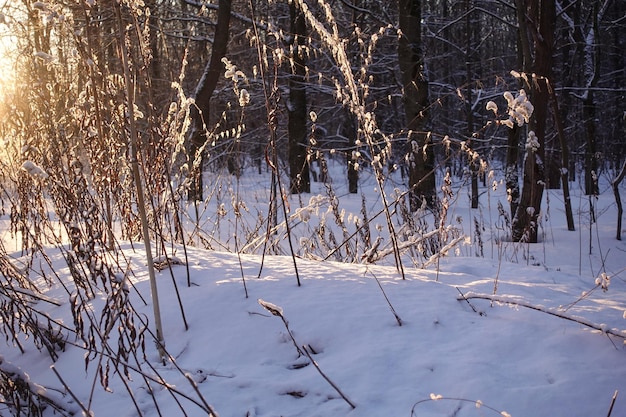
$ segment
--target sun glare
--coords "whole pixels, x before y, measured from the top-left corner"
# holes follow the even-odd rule
[[[11,7],[11,3],[3,3],[0,8],[0,95],[4,98],[6,91],[14,88],[15,80],[15,62],[17,55],[17,41],[12,30],[11,19],[4,13],[7,11],[7,7]]]
[[[6,106],[10,105],[9,102],[14,95],[16,81],[15,70],[15,62],[17,55],[16,39],[12,35],[9,28],[6,23],[4,14],[0,13],[0,120],[5,117]]]
[[[15,77],[15,70],[14,61],[16,52],[15,41],[6,31],[0,30],[0,83],[3,89],[12,87]]]

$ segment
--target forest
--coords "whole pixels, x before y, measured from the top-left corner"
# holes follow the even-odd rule
[[[200,264],[204,251],[236,255],[237,275],[249,297],[244,265],[255,255],[259,260],[258,279],[271,256],[286,256],[298,288],[305,275],[300,262],[336,261],[367,268],[374,265],[390,267],[404,281],[420,270],[436,269],[436,282],[448,256],[491,257],[498,265],[492,296],[496,298],[502,261],[545,267],[548,219],[557,217],[571,236],[589,234],[588,255],[599,249],[591,231],[608,210],[611,238],[621,242],[623,211],[621,197],[626,168],[626,4],[617,0],[0,0],[0,230],[0,334],[23,355],[27,339],[56,363],[69,340],[85,352],[85,369],[92,367],[106,392],[114,373],[122,382],[133,372],[143,376],[145,384],[167,384],[163,378],[146,377],[145,340],[154,338],[159,363],[176,362],[167,348],[157,294],[157,279],[169,269],[176,296],[165,308],[178,304],[188,329],[178,282],[193,287],[192,258]],[[15,415],[90,414],[94,388],[86,403],[56,374],[78,408],[74,410],[22,383],[26,378],[0,356],[0,405]],[[614,253],[602,252],[591,267],[593,287],[605,290],[609,277],[623,273]],[[146,321],[127,298],[137,271],[149,285],[152,312]],[[41,303],[70,306],[64,323],[38,308]],[[284,320],[286,336],[296,342],[279,306],[258,300],[265,311]],[[218,415],[199,394],[201,415]],[[134,401],[134,415],[151,415]],[[543,244],[543,262],[531,251]],[[309,352],[295,343],[299,358]],[[577,259],[578,273],[583,274],[583,261]],[[149,389],[156,409],[161,403]],[[611,195],[608,207],[601,194]],[[175,398],[188,396],[172,389]],[[611,337],[626,338],[618,330]]]
[[[400,170],[405,180],[413,213],[424,203],[437,212],[437,180],[449,170],[454,177],[470,176],[472,185],[472,207],[478,207],[478,184],[492,168],[505,170],[514,240],[536,241],[536,222],[544,189],[563,189],[567,202],[568,182],[581,178],[587,195],[597,194],[599,175],[618,179],[625,157],[624,78],[624,7],[620,1],[449,2],[343,0],[326,2],[285,1],[153,2],[5,2],[2,8],[5,83],[1,130],[7,144],[4,171],[27,160],[40,167],[68,191],[72,173],[82,176],[96,195],[99,217],[110,231],[112,217],[121,216],[124,236],[134,236],[139,223],[133,205],[135,160],[151,196],[163,196],[162,189],[194,201],[206,198],[203,172],[225,170],[234,176],[270,170],[287,178],[279,193],[310,193],[310,182],[324,180],[323,160],[344,160],[350,193],[359,193],[359,173],[367,167],[383,180],[389,171]],[[29,217],[19,200],[13,206],[17,217]],[[81,188],[73,188],[71,198],[81,199]],[[26,188],[21,201],[31,198]]]

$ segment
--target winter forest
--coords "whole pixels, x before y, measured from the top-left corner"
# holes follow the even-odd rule
[[[607,415],[626,412],[626,355],[626,246],[622,241],[622,198],[626,180],[626,2],[615,0],[0,0],[0,416],[358,416]],[[444,359],[423,353],[441,351]]]

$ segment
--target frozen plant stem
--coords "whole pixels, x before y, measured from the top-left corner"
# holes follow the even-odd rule
[[[65,390],[74,400],[83,411],[83,415],[88,416],[93,416],[93,413],[87,409],[74,393],[71,389],[65,382],[53,364],[50,368],[54,373],[61,383],[65,389]]]
[[[312,357],[307,348],[303,344],[302,349],[311,362],[318,371],[323,378],[333,387],[346,402],[350,405],[352,409],[356,409],[356,405],[348,399],[338,387],[325,375],[316,362]]]
[[[121,7],[120,3],[114,2],[118,22],[120,54],[123,68],[127,99],[127,109],[131,143],[130,150],[130,162],[132,167],[133,179],[135,184],[137,197],[137,205],[142,226],[142,235],[145,247],[146,255],[151,291],[157,338],[156,344],[161,359],[164,363],[166,356],[164,350],[164,342],[159,302],[158,294],[151,248],[149,230],[145,208],[145,204],[142,185],[137,156],[138,140],[138,135],[137,128],[135,124],[134,113],[135,104],[134,99],[134,85],[130,73],[128,61],[128,52],[126,46],[125,32],[121,14]]]
[[[320,374],[339,394],[353,409],[356,407],[342,392],[323,372],[320,368],[304,345],[300,348],[288,326],[288,323],[283,314],[282,308],[274,304],[258,298],[258,302],[262,307],[273,315],[281,318],[298,352],[299,356],[305,354]]]
[[[614,393],[607,416],[608,417],[610,417],[611,416],[614,405],[615,404],[618,393],[618,391],[617,389]]]
[[[80,400],[66,383],[59,373],[53,364],[50,368],[59,380],[62,385],[64,386],[65,390],[73,399],[79,406],[82,410],[84,416],[93,416],[93,413],[86,408]]]
[[[483,408],[492,411],[492,412],[501,416],[510,416],[510,414],[505,411],[500,411],[486,404],[479,400],[472,400],[464,398],[460,398],[444,397],[440,395],[430,394],[430,398],[421,400],[414,404],[411,410],[411,417],[417,416],[416,409],[418,405],[423,404],[428,402],[439,401],[445,401],[445,400],[458,402],[469,403],[473,404],[478,408]]]
[[[260,269],[258,275],[260,278],[262,271],[265,258],[265,250],[269,241],[271,228],[271,218],[274,218],[274,224],[277,224],[277,206],[278,190],[280,190],[281,196],[285,197],[278,168],[278,164],[276,140],[276,121],[275,116],[278,98],[277,97],[278,88],[277,83],[277,66],[274,67],[274,74],[271,92],[269,91],[267,79],[263,63],[263,53],[262,53],[260,44],[257,40],[256,45],[257,56],[259,64],[260,76],[262,82],[270,134],[269,148],[271,151],[266,159],[272,170],[272,195],[270,199],[267,222],[267,232],[265,240]],[[292,241],[292,235],[287,208],[285,203],[286,199],[282,198],[282,205],[288,243],[294,267],[294,271],[296,276],[297,286],[300,287],[301,283],[294,249]],[[252,24],[256,40],[260,39],[255,17],[256,12],[253,0],[249,0],[250,9],[252,13]]]
[[[266,310],[275,316],[280,317],[284,324],[287,331],[293,342],[293,343],[297,350],[298,356],[302,356],[303,353],[295,339],[291,331],[288,326],[288,322],[284,317],[282,308],[274,304],[258,298],[258,303]]]
[[[296,0],[312,30],[320,36],[323,44],[327,46],[331,52],[334,60],[338,65],[346,85],[346,94],[351,104],[350,106],[360,126],[368,127],[363,129],[364,138],[372,156],[376,154],[374,140],[374,130],[372,124],[371,114],[365,110],[366,106],[361,97],[344,43],[336,36],[337,30],[336,24],[333,22],[333,34],[326,28],[309,9],[307,3],[303,0]],[[405,281],[406,279],[398,242],[384,186],[384,178],[380,164],[373,164],[375,177],[380,194],[390,239],[392,245],[396,269]]]
[[[465,300],[474,312],[482,316],[485,314],[483,312],[479,312],[465,296],[461,290],[457,287],[455,287],[460,294],[461,298],[461,299]]]
[[[494,295],[471,293],[462,295],[461,299],[457,297],[457,300],[483,299],[489,301],[523,307],[541,312],[563,319],[568,320],[601,332],[606,335],[612,335],[620,338],[626,340],[626,331],[622,331],[615,329],[610,329],[601,324],[596,324],[585,319],[572,316],[562,313],[556,312],[548,308],[542,306],[534,305],[522,300],[513,300],[505,297]]]
[[[401,327],[403,323],[401,319],[395,310],[383,288],[380,282],[376,276],[371,272],[370,272],[377,283],[383,295],[393,314],[399,326]]]

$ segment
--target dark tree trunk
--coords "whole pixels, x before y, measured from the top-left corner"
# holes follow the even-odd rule
[[[520,200],[519,167],[519,160],[520,138],[521,129],[517,124],[513,124],[513,127],[508,131],[505,175],[505,179],[510,207],[510,216],[512,220],[516,213]],[[517,32],[517,55],[516,55],[518,67],[523,69],[525,72],[529,70],[530,54],[528,43],[527,33],[525,29],[525,22],[524,17],[518,14],[517,19],[520,28]],[[524,1],[516,0],[516,7],[522,7]]]
[[[515,216],[520,200],[519,173],[518,161],[519,157],[520,127],[516,124],[514,124],[513,128],[509,130],[508,134],[506,162],[505,178],[508,196],[510,203],[510,209],[511,217]]]
[[[617,176],[612,182],[612,186],[616,202],[617,208],[617,228],[616,239],[621,240],[622,219],[623,215],[623,208],[620,194],[619,189],[620,184],[623,180],[626,175],[626,160],[623,164],[619,174]]]
[[[156,106],[162,102],[163,97],[170,90],[169,85],[171,84],[164,74],[163,67],[164,60],[159,49],[159,44],[160,38],[159,31],[155,29],[159,27],[160,16],[158,14],[160,10],[156,4],[156,0],[151,0],[145,3],[150,8],[151,12],[149,19],[149,23],[151,27],[149,37],[149,41],[151,56],[149,67],[150,79],[152,94],[157,100]]]
[[[343,134],[348,140],[347,162],[348,174],[347,173],[349,193],[358,193],[358,183],[359,175],[355,165],[358,161],[354,159],[353,153],[356,149],[357,130],[356,127],[357,122],[354,116],[350,111],[346,109],[344,122],[342,125]]]
[[[529,7],[518,8],[518,13],[524,13],[523,17],[531,19],[520,26],[520,31],[525,28],[530,29],[534,43],[534,57],[532,69],[535,76],[531,91],[531,97],[534,107],[534,111],[529,128],[535,133],[539,145],[538,149],[527,149],[527,154],[525,159],[523,185],[521,199],[512,223],[512,240],[517,241],[537,242],[538,224],[545,181],[544,176],[545,144],[546,123],[550,96],[546,80],[551,78],[553,58],[552,54],[555,23],[556,17],[555,0],[529,0]],[[522,32],[522,38],[528,35]]]
[[[356,118],[350,110],[346,108],[344,110],[344,121],[341,128],[342,130],[341,134],[347,138],[348,144],[348,148],[346,156],[348,187],[349,193],[355,194],[358,193],[358,187],[359,173],[357,168],[359,159],[354,156],[353,152],[357,151],[356,142],[358,133],[357,128],[358,123]],[[352,12],[352,26],[351,30],[356,30],[363,22],[364,15],[362,11],[364,6],[368,3],[361,0],[353,0],[353,4],[354,8]],[[359,51],[359,47],[356,36],[350,36],[349,49],[351,65],[355,68],[361,67],[361,59]]]
[[[551,85],[550,88],[552,101],[553,115],[559,139],[561,154],[561,166],[559,174],[560,174],[564,200],[564,206],[566,215],[566,219],[569,231],[574,231],[575,229],[568,179],[569,153],[569,149],[562,122],[557,97]]]
[[[189,157],[193,162],[193,166],[190,171],[191,183],[188,195],[188,200],[203,200],[203,185],[202,176],[204,156],[203,147],[207,139],[206,134],[206,128],[210,112],[210,101],[220,76],[224,69],[221,59],[226,55],[229,33],[229,28],[231,9],[231,0],[219,0],[219,5],[214,39],[210,61],[207,65],[195,91],[195,105],[192,110],[193,127],[189,144]]]
[[[547,169],[546,176],[546,187],[549,189],[557,189],[561,188],[561,177],[560,162],[561,160],[559,148],[555,137],[546,143],[546,165]]]
[[[524,164],[524,171],[522,191],[520,202],[517,208],[515,216],[512,222],[512,237],[513,241],[521,241],[533,243],[537,243],[538,221],[542,196],[544,187],[542,181],[544,173],[543,166],[543,161],[540,154],[540,148],[535,152],[530,149],[527,153]]]
[[[596,143],[596,110],[593,89],[596,86],[599,79],[599,50],[594,43],[599,40],[598,25],[598,2],[595,2],[593,12],[592,43],[586,38],[585,51],[585,68],[591,71],[591,73],[586,74],[588,78],[587,83],[588,88],[583,99],[583,113],[582,113],[585,135],[586,146],[585,149],[585,191],[586,195],[596,195],[599,193],[598,180],[598,165]]]
[[[399,0],[399,24],[402,34],[399,40],[398,51],[399,64],[402,75],[405,111],[407,126],[407,160],[409,167],[410,209],[416,211],[424,201],[430,208],[434,207],[436,198],[434,168],[434,150],[428,134],[425,130],[427,118],[428,102],[428,83],[425,77],[423,66],[424,62],[421,35],[421,0]]]
[[[453,107],[451,98],[448,94],[441,96],[441,110],[443,119],[447,124],[450,119]],[[456,154],[451,154],[447,148],[445,151],[445,169],[450,171],[453,175],[456,175],[456,164],[457,158]],[[443,22],[447,22],[449,18],[449,4],[448,0],[441,0],[440,5],[440,14]],[[452,71],[451,65],[443,65],[442,72],[442,79],[447,83],[451,78]],[[445,58],[449,60],[451,53],[451,45],[447,42],[443,42],[442,47],[442,53]],[[450,33],[450,27],[447,25],[443,28],[442,35],[444,39],[449,39]]]
[[[473,5],[471,0],[466,0],[466,16],[465,20],[466,32],[466,47],[465,54],[466,76],[466,95],[465,100],[468,143],[473,146],[471,139],[474,134],[473,96],[474,80],[474,74],[473,69],[475,58],[475,53],[474,48],[476,44],[476,34],[478,30],[479,21],[475,17],[473,10]],[[476,209],[479,204],[479,189],[478,185],[479,161],[474,158],[471,153],[469,157],[469,168],[471,180],[471,208]]]
[[[571,62],[573,52],[575,53],[576,48],[572,48],[571,42],[564,42],[561,48],[562,69],[563,78],[562,83],[564,87],[572,87],[574,84],[574,76],[573,69],[574,67]],[[567,123],[571,106],[572,98],[571,94],[562,94],[559,98],[559,114],[555,116],[555,120],[560,119],[563,123]],[[575,158],[570,159],[570,155],[568,153],[562,160],[568,159],[568,165],[561,167],[566,169],[568,174],[566,180],[567,181],[575,181],[575,176],[576,172],[575,167]],[[565,26],[562,30],[561,38],[568,39],[569,35],[569,29]],[[576,144],[571,142],[572,149],[576,149]]]
[[[586,195],[597,195],[599,192],[597,177],[598,173],[598,166],[596,144],[596,125],[595,121],[596,115],[593,93],[593,90],[588,90],[586,94],[587,95],[583,102],[583,111],[582,113],[586,143],[585,150],[585,191]]]
[[[288,156],[290,171],[290,192],[296,194],[310,192],[310,171],[307,156],[307,106],[305,78],[306,72],[303,47],[306,41],[306,24],[304,16],[296,1],[291,1],[290,8],[291,32],[294,40],[291,45],[292,55],[292,73],[289,80],[288,127],[289,144],[288,149]]]

